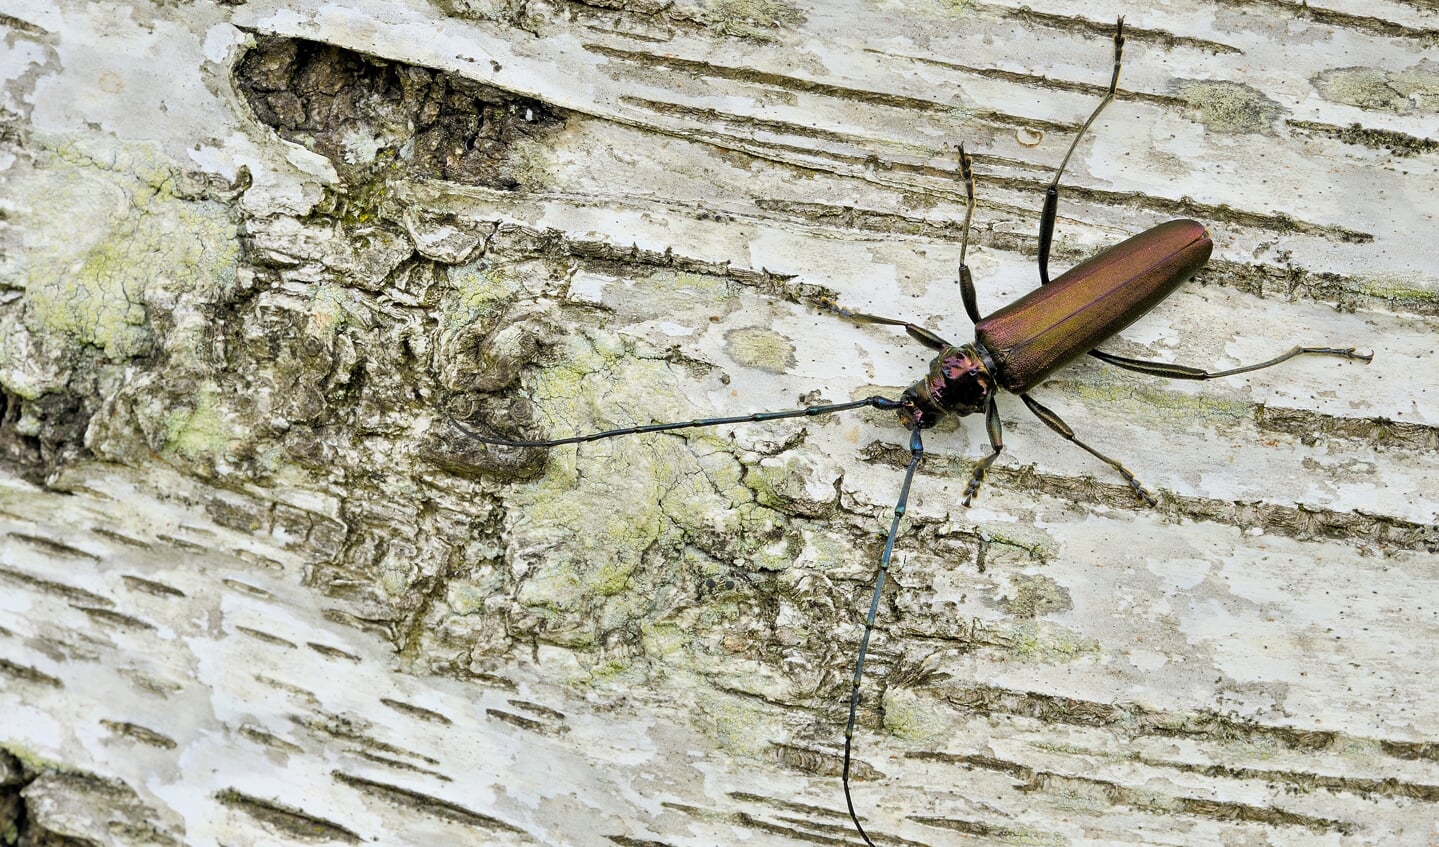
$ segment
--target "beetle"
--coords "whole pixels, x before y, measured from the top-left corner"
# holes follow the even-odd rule
[[[981,317],[966,256],[975,203],[972,158],[960,144],[957,173],[965,185],[966,210],[962,231],[958,271],[962,303],[975,329],[974,341],[955,346],[933,331],[906,320],[850,310],[828,300],[812,304],[856,323],[894,325],[936,353],[925,374],[894,399],[880,396],[795,409],[624,427],[576,436],[535,440],[510,440],[487,435],[462,422],[451,423],[472,440],[500,447],[546,448],[636,434],[823,415],[866,407],[894,411],[910,433],[908,462],[876,572],[853,673],[844,739],[842,786],[851,820],[866,844],[874,846],[855,809],[850,784],[854,732],[860,697],[862,672],[902,517],[905,512],[914,475],[924,453],[922,433],[947,416],[983,413],[991,451],[976,463],[964,491],[963,504],[968,506],[1004,447],[996,400],[1001,389],[1016,395],[1050,429],[1116,470],[1140,500],[1154,507],[1157,498],[1121,463],[1084,443],[1058,415],[1031,397],[1028,392],[1055,371],[1086,354],[1123,369],[1172,379],[1209,380],[1267,368],[1301,355],[1328,355],[1369,363],[1374,355],[1351,348],[1297,346],[1265,362],[1218,371],[1112,355],[1096,348],[1141,317],[1204,267],[1212,253],[1213,243],[1204,225],[1186,218],[1159,224],[1095,255],[1051,280],[1048,267],[1063,172],[1086,132],[1116,96],[1125,39],[1121,16],[1114,34],[1113,72],[1106,93],[1076,134],[1046,191],[1040,219],[1038,250],[1040,287],[988,316]]]

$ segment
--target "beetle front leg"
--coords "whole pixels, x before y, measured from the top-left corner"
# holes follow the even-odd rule
[[[993,452],[980,460],[974,470],[965,491],[962,503],[966,507],[970,506],[972,498],[976,493],[988,469],[998,457],[1003,449],[1001,421],[998,414],[996,400],[991,395],[986,412],[986,427]]]
[[[1038,258],[1041,284],[1046,286],[1050,282],[1048,264],[1057,214],[1060,180],[1067,165],[1080,141],[1103,110],[1115,99],[1122,62],[1124,40],[1122,15],[1118,20],[1114,37],[1113,71],[1107,92],[1077,133],[1047,189],[1040,220]]]
[[[933,331],[913,323],[900,319],[853,311],[829,299],[808,298],[811,305],[856,323],[885,325],[902,327],[909,335],[931,349],[938,351],[945,349],[951,345]]]
[[[1157,505],[1157,498],[1121,463],[1099,452],[1078,439],[1071,428],[1052,411],[1025,394],[1020,394],[1021,398],[1029,409],[1044,423],[1063,437],[1112,467],[1129,483],[1136,496],[1143,500],[1152,507]]]
[[[975,187],[972,166],[972,159],[961,144],[959,148],[959,162],[960,174],[966,188],[966,211],[963,225],[959,267],[959,274],[962,302],[967,313],[973,323],[978,324],[981,319],[977,305],[977,300],[970,270],[967,265],[967,248],[975,205]]]

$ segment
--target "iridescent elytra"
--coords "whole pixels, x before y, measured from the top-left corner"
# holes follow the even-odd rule
[[[581,435],[535,440],[503,439],[477,430],[485,422],[454,423],[469,439],[502,448],[547,448],[636,434],[823,415],[865,407],[895,411],[909,432],[910,455],[877,569],[852,677],[844,739],[842,785],[849,814],[865,843],[874,846],[854,807],[850,784],[854,733],[863,667],[910,487],[924,452],[921,434],[947,416],[983,412],[992,451],[975,464],[962,499],[969,506],[988,469],[1004,449],[996,399],[998,388],[1017,395],[1046,426],[1117,471],[1139,499],[1153,506],[1158,501],[1124,465],[1080,441],[1061,418],[1027,393],[1057,370],[1085,353],[1117,367],[1149,375],[1178,379],[1204,380],[1254,371],[1306,354],[1327,355],[1368,362],[1373,355],[1350,347],[1295,347],[1267,361],[1220,371],[1128,358],[1096,349],[1154,307],[1206,265],[1214,245],[1206,228],[1194,220],[1174,220],[1155,226],[1084,261],[1050,281],[1048,263],[1057,213],[1060,179],[1079,142],[1101,112],[1115,99],[1124,42],[1122,17],[1115,30],[1113,72],[1106,94],[1077,132],[1046,191],[1040,219],[1038,251],[1040,287],[984,318],[979,313],[971,273],[965,261],[975,202],[972,160],[960,145],[957,174],[964,184],[967,202],[959,253],[958,279],[964,309],[975,326],[974,341],[955,346],[931,330],[906,320],[850,310],[829,301],[813,304],[855,322],[896,326],[937,353],[925,374],[895,398],[873,396],[858,400],[741,415],[629,426]]]

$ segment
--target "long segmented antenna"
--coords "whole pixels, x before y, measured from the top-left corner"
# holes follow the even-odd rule
[[[625,435],[661,432],[682,429],[815,416],[865,407],[887,410],[899,409],[900,401],[876,396],[872,396],[861,400],[812,406],[799,409],[753,413],[739,416],[699,419],[687,421],[641,425],[614,429],[584,435],[542,440],[512,440],[483,435],[461,422],[452,419],[451,423],[468,437],[485,444],[515,447],[550,447],[589,442]]]
[[[868,847],[876,847],[861,824],[856,812],[850,787],[853,736],[859,702],[862,671],[871,635],[875,622],[899,526],[906,509],[913,477],[923,454],[921,430],[917,427],[911,430],[910,449],[912,457],[907,467],[876,575],[874,590],[865,623],[852,683],[849,711],[845,732],[842,785],[849,813],[856,828]]]

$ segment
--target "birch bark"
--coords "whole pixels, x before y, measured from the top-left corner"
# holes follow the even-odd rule
[[[1372,365],[1314,359],[1202,385],[1171,384],[1080,362],[1034,392],[1091,444],[1124,460],[1161,498],[1141,509],[1107,468],[1058,440],[1013,397],[1001,402],[1006,450],[971,510],[958,500],[986,436],[974,419],[929,433],[868,665],[857,739],[857,804],[879,843],[1395,844],[1439,839],[1439,718],[1431,695],[1439,586],[1439,378],[1433,365],[1439,284],[1433,265],[1439,90],[1436,15],[1422,3],[1117,6],[680,0],[673,2],[472,2],[10,3],[2,10],[4,221],[0,299],[0,838],[26,844],[495,843],[577,845],[856,843],[839,790],[839,751],[859,626],[905,458],[903,429],[874,412],[608,441],[545,452],[488,449],[458,436],[451,416],[522,438],[895,394],[923,371],[927,351],[886,327],[854,327],[805,303],[815,293],[969,339],[954,279],[965,194],[954,176],[957,143],[974,152],[979,199],[969,257],[986,313],[1035,286],[1035,233],[1044,184],[1108,81],[1113,19],[1128,14],[1122,92],[1071,161],[1060,211],[1055,270],[1159,221],[1190,216],[1209,225],[1217,247],[1207,270],[1105,349],[1216,369],[1261,360],[1301,343],[1372,348]]]

